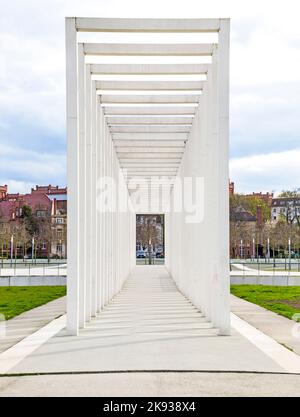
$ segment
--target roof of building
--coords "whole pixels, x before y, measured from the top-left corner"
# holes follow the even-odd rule
[[[300,207],[300,197],[279,197],[277,198],[273,198],[272,202],[272,206],[285,206],[289,203],[292,203],[298,206],[299,205]]]
[[[232,208],[230,211],[230,219],[231,221],[250,222],[256,222],[256,216],[255,216],[251,213],[243,208],[244,207],[235,207],[237,208]]]

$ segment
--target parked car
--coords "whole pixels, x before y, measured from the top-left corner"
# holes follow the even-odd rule
[[[160,252],[156,253],[156,258],[164,258],[164,253],[163,252]]]
[[[142,250],[138,250],[136,253],[136,257],[139,258],[145,258],[146,256],[144,251]]]

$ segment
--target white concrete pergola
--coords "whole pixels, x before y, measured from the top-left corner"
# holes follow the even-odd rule
[[[119,290],[135,265],[135,214],[132,210],[105,212],[98,211],[99,177],[110,177],[119,182],[120,190],[126,193],[129,203],[133,195],[132,180],[141,177],[149,179],[159,176],[161,181],[174,184],[169,193],[170,201],[174,196],[177,180],[187,177],[203,179],[203,219],[196,223],[187,223],[185,212],[166,211],[166,266],[180,290],[224,335],[229,334],[229,246],[228,167],[229,105],[229,19],[132,19],[66,18],[68,185],[68,276],[67,327],[70,334],[77,334],[93,316],[97,315]],[[141,33],[182,34],[216,33],[218,41],[209,43],[141,43]],[[95,37],[108,32],[129,33],[136,36],[137,43],[80,42],[80,32],[95,33]],[[151,187],[144,186],[144,202],[161,184],[152,180]],[[181,57],[192,58],[205,57],[206,63],[180,63]],[[161,57],[162,63],[145,63],[143,57]],[[116,61],[124,57],[135,57],[135,63],[121,63]],[[109,62],[99,62],[99,57],[106,57]],[[123,177],[123,169],[127,169],[127,175]],[[166,57],[170,57],[170,63],[165,63]],[[189,76],[199,78],[192,81]],[[179,62],[173,63],[176,56]]]

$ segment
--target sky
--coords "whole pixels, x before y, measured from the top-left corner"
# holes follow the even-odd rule
[[[183,18],[231,17],[231,60],[230,123],[230,179],[235,182],[236,192],[269,191],[279,192],[284,189],[300,188],[300,27],[299,23],[300,9],[299,1],[290,0],[280,1],[254,0],[246,2],[238,0],[184,0],[79,0],[0,0],[0,184],[8,184],[10,192],[28,192],[32,186],[50,184],[64,186],[66,182],[65,92],[65,61],[64,16],[109,17],[156,17]]]

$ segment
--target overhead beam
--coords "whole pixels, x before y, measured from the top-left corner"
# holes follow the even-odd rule
[[[164,116],[163,115],[156,117],[157,116],[150,117],[144,116],[146,117],[136,117],[132,116],[128,117],[107,117],[106,120],[109,125],[113,124],[115,125],[119,124],[124,125],[138,125],[142,124],[157,125],[191,125],[193,121],[193,117],[186,117],[174,116],[176,117],[168,116]]]
[[[128,157],[126,158],[119,157],[119,161],[121,165],[138,164],[142,164],[143,167],[145,164],[150,165],[155,164],[159,165],[170,164],[180,164],[181,162],[181,158],[140,158],[142,159]]]
[[[143,104],[141,103],[149,104],[154,103],[167,104],[198,103],[201,95],[175,95],[177,94],[171,95],[136,95],[132,94],[120,95],[110,95],[102,94],[100,98],[101,103],[111,104],[120,103],[125,104],[123,103],[132,104]]]
[[[118,115],[116,116],[125,115],[170,115],[190,115],[190,116],[195,114],[195,107],[182,107],[178,106],[174,107],[162,107],[156,106],[158,107],[104,107],[104,115],[109,116]]]
[[[129,147],[159,147],[163,146],[164,147],[184,147],[186,142],[187,141],[171,140],[157,140],[153,141],[145,140],[114,140],[113,142],[116,147],[124,146]]]
[[[113,133],[186,133],[190,132],[191,128],[191,125],[184,126],[182,125],[171,126],[163,125],[130,125],[126,126],[120,125],[110,125],[110,131]]]
[[[117,81],[96,81],[96,86],[97,90],[145,90],[154,91],[152,90],[165,91],[171,90],[176,91],[198,91],[203,89],[204,81],[121,81],[115,80]]]
[[[177,152],[163,153],[159,154],[155,152],[148,151],[147,153],[138,151],[138,152],[133,153],[129,152],[118,152],[118,158],[122,160],[122,159],[125,160],[126,158],[131,159],[138,159],[142,160],[147,159],[165,159],[169,158],[170,160],[172,159],[176,159],[176,160],[182,157],[182,152]]]
[[[112,139],[115,140],[119,139],[130,140],[134,140],[132,139],[139,140],[154,140],[152,141],[161,140],[187,140],[188,138],[188,133],[152,133],[154,132],[148,133],[143,133],[133,132],[131,133],[112,133]]]
[[[143,19],[101,18],[93,18],[79,17],[75,19],[77,31],[91,32],[151,32],[168,33],[172,32],[177,33],[188,32],[192,33],[195,32],[205,33],[218,32],[220,27],[220,19],[186,19],[182,20],[176,19],[165,19],[163,18],[159,19],[155,18]]]
[[[142,43],[138,44],[112,43],[84,43],[84,51],[85,55],[100,55],[119,56],[123,55],[128,56],[211,56],[212,54],[214,44],[210,43],[184,44],[150,44]]]
[[[96,75],[198,75],[202,75],[207,73],[210,64],[117,64],[119,65],[111,64],[91,64],[91,74]]]
[[[158,147],[160,146],[154,147],[128,147],[116,146],[116,151],[121,154],[128,153],[149,153],[147,152],[156,153],[183,153],[184,151],[184,146],[178,147]]]

